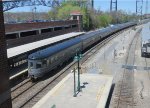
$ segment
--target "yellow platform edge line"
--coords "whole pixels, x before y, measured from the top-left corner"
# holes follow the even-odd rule
[[[104,89],[103,88],[103,93],[100,94],[102,94],[99,100],[99,102],[96,108],[105,108],[106,104],[110,91],[112,85],[113,77],[109,77]]]

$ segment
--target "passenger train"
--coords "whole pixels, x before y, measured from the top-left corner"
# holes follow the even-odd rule
[[[133,22],[127,22],[129,23],[120,24],[112,26],[99,30],[94,31],[89,33],[87,33],[79,37],[74,38],[58,44],[53,46],[51,46],[43,50],[38,51],[29,55],[28,58],[28,75],[31,79],[35,79],[39,78],[43,76],[47,73],[52,72],[50,71],[59,66],[60,66],[65,62],[72,58],[76,55],[76,53],[84,51],[86,49],[91,46],[95,43],[99,42],[102,39],[106,38],[112,34],[116,32],[120,31],[126,28],[132,27],[133,26],[137,24]]]

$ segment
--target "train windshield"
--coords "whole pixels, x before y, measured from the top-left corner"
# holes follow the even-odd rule
[[[33,62],[30,62],[30,68],[33,68]]]
[[[30,69],[33,68],[34,68],[34,63],[31,61],[30,60],[28,65]]]
[[[42,60],[37,62],[36,63],[36,69],[42,68],[47,66],[47,61],[46,60]]]

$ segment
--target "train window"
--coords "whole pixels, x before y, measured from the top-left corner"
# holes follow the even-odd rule
[[[53,63],[54,59],[55,58],[51,58],[51,63]]]
[[[37,62],[36,67],[37,69],[42,67],[42,65],[38,63]]]
[[[48,66],[50,64],[50,60],[48,58],[47,63]]]
[[[146,47],[146,44],[143,44],[143,47]]]
[[[47,61],[45,60],[43,60],[42,64],[45,65],[47,64]]]
[[[58,57],[56,55],[55,59],[56,61]]]

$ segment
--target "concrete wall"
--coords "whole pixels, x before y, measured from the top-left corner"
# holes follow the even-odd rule
[[[5,27],[6,33],[20,31],[25,31],[33,29],[44,28],[57,26],[70,25],[77,24],[78,21],[76,20],[69,20],[67,21],[57,21],[53,22],[55,21],[51,22],[44,22],[32,23],[28,23],[14,24],[5,24]]]
[[[48,38],[53,37],[59,35],[60,35],[71,32],[78,31],[78,27],[74,27],[76,28],[65,29],[65,30],[54,31],[49,33],[45,33],[37,35],[30,36],[26,37],[22,37],[20,38],[7,40],[7,48],[9,48],[21,45],[33,42]]]
[[[11,100],[10,92],[9,83],[9,77],[7,63],[7,58],[6,45],[5,34],[4,36],[5,32],[4,26],[3,11],[2,4],[2,0],[0,0],[0,108],[10,108],[12,107]]]

